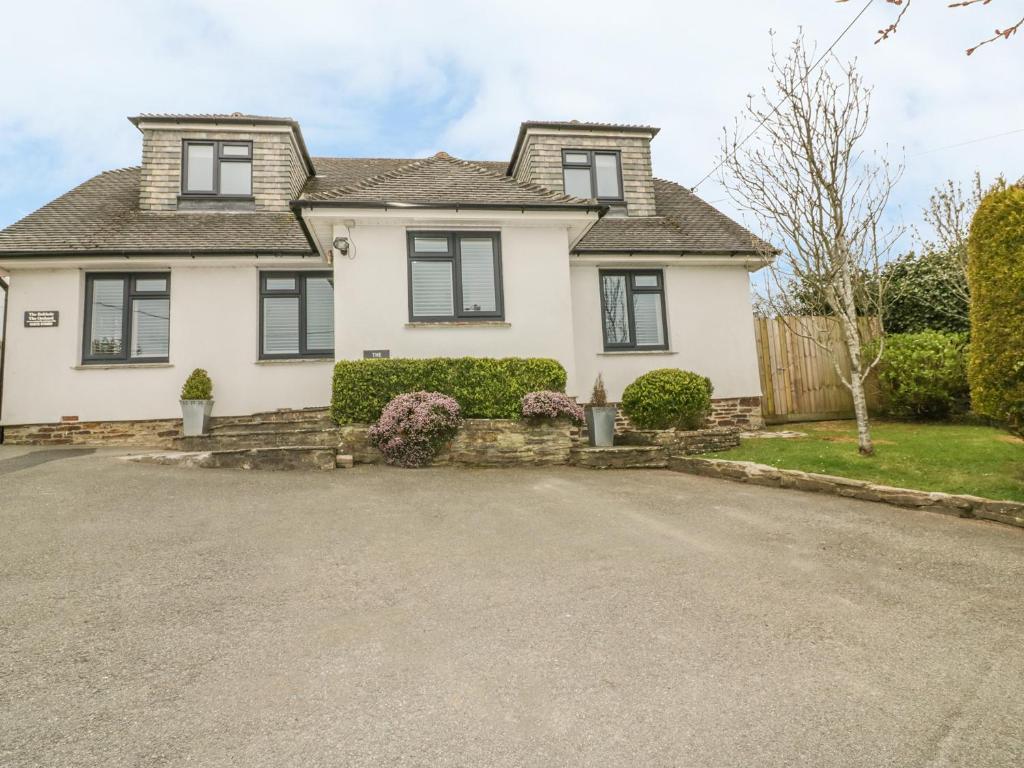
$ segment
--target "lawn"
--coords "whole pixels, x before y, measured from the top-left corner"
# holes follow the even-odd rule
[[[714,455],[718,458],[750,461],[786,468],[834,475],[920,490],[971,494],[991,498],[1024,501],[1024,441],[991,427],[928,423],[872,422],[876,454],[872,457],[860,457],[857,451],[855,422],[851,421],[831,421],[777,426],[769,429],[805,432],[807,437],[788,439],[746,439],[739,448]]]

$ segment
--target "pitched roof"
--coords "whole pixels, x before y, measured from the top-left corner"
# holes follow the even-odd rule
[[[166,252],[183,253],[243,252],[311,254],[312,248],[293,213],[243,212],[143,212],[138,209],[140,168],[134,167],[101,173],[0,232],[0,255],[45,255],[97,253],[129,253]]]
[[[289,212],[143,212],[138,209],[140,169],[136,167],[103,172],[0,232],[0,255],[24,255],[104,253],[313,253],[297,216]],[[588,209],[597,207],[594,202],[572,198],[533,184],[520,183],[502,173],[504,161],[463,161],[441,153],[426,159],[374,158],[316,158],[317,175],[308,181],[301,199],[310,205],[362,205],[499,206]],[[768,246],[681,185],[655,178],[656,217],[605,217],[596,222],[573,251],[579,253],[612,252],[686,253],[715,252],[755,253]]]
[[[320,178],[303,192],[300,203],[351,206],[397,204],[413,206],[450,207],[505,207],[597,209],[602,207],[594,201],[572,197],[535,184],[522,183],[483,164],[465,161],[440,152],[430,158],[409,161],[389,167],[385,161],[372,160],[360,167],[338,163],[329,173],[344,183],[333,189]],[[380,173],[356,180],[356,176],[376,168]]]
[[[619,252],[682,253],[762,253],[771,247],[686,188],[676,183],[656,178],[654,182],[656,217],[604,217],[591,228],[573,250],[578,253]]]

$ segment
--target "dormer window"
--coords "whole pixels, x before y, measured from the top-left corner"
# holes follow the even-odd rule
[[[562,152],[564,187],[565,194],[581,198],[595,198],[599,200],[618,201],[623,199],[622,188],[620,153],[616,151],[586,150],[567,149]]]
[[[250,197],[252,193],[252,141],[222,141],[186,140],[183,145],[182,193],[186,195],[231,197]]]

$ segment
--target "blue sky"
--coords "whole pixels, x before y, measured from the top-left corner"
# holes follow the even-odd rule
[[[764,82],[771,29],[785,42],[802,26],[809,37],[827,46],[865,3],[812,0],[732,0],[728,2],[505,2],[243,2],[236,0],[169,2],[140,0],[122,3],[49,2],[8,6],[0,24],[0,226],[6,226],[101,170],[139,164],[141,138],[125,117],[142,112],[247,111],[299,119],[313,155],[422,156],[440,150],[471,159],[507,159],[520,120],[566,118],[650,123],[663,128],[653,147],[655,174],[691,185],[713,167],[721,131]],[[875,32],[892,18],[892,6],[877,0],[836,51],[844,58],[855,57],[875,90],[868,146],[906,157],[907,167],[891,216],[908,224],[916,223],[931,188],[948,177],[966,180],[976,168],[988,179],[1001,171],[1014,178],[1024,173],[1024,132],[981,142],[976,139],[1024,128],[1024,100],[1018,74],[1024,70],[1024,38],[989,45],[968,59],[962,50],[1007,22],[1008,4],[949,11],[943,2],[915,3],[894,40],[875,46]],[[708,182],[697,191],[740,219],[716,182]]]

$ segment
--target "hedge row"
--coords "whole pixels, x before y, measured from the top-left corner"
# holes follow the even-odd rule
[[[971,340],[969,371],[972,405],[976,412],[1007,424],[1013,430],[1024,433],[1024,187],[1017,186],[989,194],[980,204],[972,222],[968,244],[968,276],[971,293]]]
[[[385,406],[395,395],[418,391],[439,392],[453,397],[459,404],[464,418],[495,418],[516,419],[520,417],[521,400],[525,393],[542,390],[564,391],[566,384],[566,371],[558,361],[541,358],[464,358],[455,358],[343,360],[337,363],[334,370],[331,409],[332,416],[339,424],[376,422]]]

